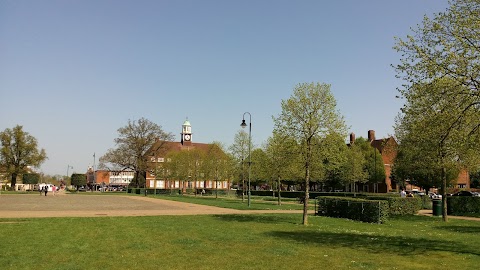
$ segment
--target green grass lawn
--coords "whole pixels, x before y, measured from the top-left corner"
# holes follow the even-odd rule
[[[248,207],[247,197],[242,203],[242,198],[230,197],[221,197],[215,198],[215,196],[195,196],[187,195],[189,196],[169,195],[149,195],[149,197],[192,203],[233,209],[244,210],[299,210],[303,209],[303,204],[300,204],[293,200],[282,200],[282,204],[278,206],[277,201],[269,200],[272,197],[251,197],[251,205],[252,206]],[[309,208],[314,210],[313,199]]]
[[[478,236],[480,232],[480,222],[459,220],[443,223],[440,218],[414,216],[394,219],[385,224],[370,224],[341,219],[309,216],[310,226],[301,225],[301,214],[264,214],[256,215],[174,216],[138,217],[54,218],[22,219],[0,219],[0,265],[2,269],[234,269],[450,269],[477,269],[480,264],[480,244]]]

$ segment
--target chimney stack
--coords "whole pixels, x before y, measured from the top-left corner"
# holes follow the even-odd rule
[[[350,133],[350,145],[353,145],[355,141],[355,135],[352,131],[352,133]]]
[[[368,133],[368,141],[371,142],[375,140],[375,131],[373,130],[369,130]]]

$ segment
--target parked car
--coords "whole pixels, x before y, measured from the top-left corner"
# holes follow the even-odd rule
[[[451,196],[461,196],[476,197],[480,197],[480,194],[476,192],[466,191],[460,191],[456,193]]]
[[[416,190],[417,189],[414,189],[411,191],[413,195],[425,196],[424,195],[426,194],[424,192]]]
[[[442,199],[442,195],[432,192],[430,192],[429,195],[430,199]]]

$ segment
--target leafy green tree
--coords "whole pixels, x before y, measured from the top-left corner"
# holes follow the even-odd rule
[[[194,149],[189,151],[189,155],[188,158],[190,162],[189,163],[189,169],[190,173],[189,178],[194,181],[195,185],[195,188],[197,188],[196,184],[197,182],[201,177],[201,165],[202,163],[205,159],[205,154],[207,154],[203,152],[198,149]],[[195,192],[196,196],[197,192]]]
[[[71,185],[72,185],[78,188],[80,186],[85,186],[87,183],[87,179],[86,174],[72,174],[71,179]]]
[[[23,126],[18,125],[11,129],[7,128],[2,132],[0,132],[0,140],[1,144],[0,155],[0,167],[5,168],[7,175],[10,175],[11,179],[11,186],[15,187],[17,179],[17,176],[28,172],[28,166],[38,167],[48,158],[44,149],[38,149],[37,140],[27,132],[23,131]]]
[[[365,168],[368,182],[373,184],[375,193],[378,189],[377,187],[378,183],[384,182],[386,175],[383,158],[378,149],[372,146],[371,142],[369,142],[366,138],[361,137],[355,140],[355,145],[360,148],[360,149],[363,154],[365,161]]]
[[[365,166],[367,166],[365,157],[360,144],[359,145],[356,140],[347,150],[346,162],[342,163],[342,168],[344,183],[346,185],[350,185],[352,190],[355,192],[356,183],[367,183],[369,174]]]
[[[470,186],[472,188],[480,188],[480,171],[477,171],[473,173],[470,173],[470,177],[471,181]]]
[[[270,178],[269,172],[267,166],[269,165],[268,158],[268,157],[262,148],[257,148],[252,151],[252,160],[255,162],[252,162],[251,167],[251,184],[256,187],[265,183],[267,183]]]
[[[292,169],[296,162],[294,153],[297,153],[295,140],[284,135],[274,131],[271,137],[268,138],[266,143],[264,152],[265,152],[267,159],[267,163],[264,167],[268,170],[266,177],[270,178],[272,181],[276,181],[278,205],[281,205],[281,179],[291,179],[293,174]],[[273,189],[273,183],[272,186]]]
[[[399,146],[399,150],[393,166],[392,173],[398,181],[400,181],[405,188],[407,179],[411,185],[412,184],[428,190],[433,187],[442,187],[442,174],[441,176],[442,169],[438,162],[438,158],[434,153],[430,155],[426,155],[418,150],[417,144],[410,143],[405,140],[405,143]],[[446,167],[446,176],[447,186],[450,186],[458,176],[460,169],[455,163],[453,163]]]
[[[346,167],[347,157],[349,149],[345,143],[344,138],[341,134],[331,133],[324,137],[319,147],[319,154],[322,158],[321,160],[323,164],[324,169],[323,184],[327,185],[331,190],[340,189],[345,183],[345,176],[349,173],[345,171]]]
[[[23,174],[22,179],[23,184],[38,184],[40,180],[40,174],[36,173],[25,173],[27,174]]]
[[[478,19],[480,11],[480,3],[476,0],[452,0],[448,9],[444,12],[435,14],[432,20],[426,16],[419,27],[413,30],[414,34],[409,36],[405,39],[397,39],[396,50],[402,54],[401,63],[395,67],[399,78],[404,79],[405,83],[399,93],[408,101],[403,109],[404,115],[401,119],[396,131],[397,137],[401,138],[400,144],[405,150],[414,148],[402,145],[408,143],[419,146],[429,154],[432,168],[440,169],[442,182],[443,204],[443,220],[447,221],[446,189],[448,180],[447,168],[458,166],[475,166],[479,139],[480,115],[479,109],[480,99],[480,64],[478,60],[480,55],[480,41],[478,37],[480,30]]]
[[[136,172],[131,184],[137,186],[135,187],[145,186],[145,175],[148,168],[150,156],[147,153],[157,141],[161,142],[158,146],[158,148],[164,147],[167,141],[171,141],[173,139],[173,135],[162,130],[162,127],[144,118],[141,118],[137,121],[128,121],[127,125],[118,129],[118,137],[114,140],[116,144],[116,148],[109,149],[106,154],[100,158],[100,167],[115,170],[123,170],[130,169]],[[152,149],[155,152],[159,149]]]
[[[397,119],[396,130],[396,135],[400,143],[399,150],[400,156],[396,162],[395,174],[403,178],[408,176],[408,171],[412,171],[414,166],[423,166],[415,172],[422,174],[409,176],[416,181],[421,177],[428,176],[426,181],[435,184],[439,182],[434,177],[440,176],[443,199],[443,219],[447,222],[446,201],[446,190],[452,170],[458,170],[463,167],[468,167],[472,169],[479,159],[477,151],[471,151],[477,149],[476,142],[479,137],[471,136],[470,132],[478,120],[479,113],[475,114],[471,111],[465,113],[459,105],[460,99],[457,94],[462,91],[463,86],[458,86],[455,81],[447,78],[442,78],[429,83],[415,85],[406,96],[407,101],[402,110],[403,114]],[[443,96],[444,91],[450,92],[452,96]],[[462,114],[462,120],[458,122],[458,115]],[[463,128],[452,128],[459,125]],[[407,167],[409,163],[411,167]]]
[[[163,165],[164,175],[165,179],[179,179],[177,171],[180,171],[180,164],[181,164],[178,160],[177,156],[179,155],[179,152],[175,151],[171,151],[167,153],[165,157],[165,162],[161,165]],[[172,187],[170,184],[169,186],[170,190]]]
[[[278,117],[274,119],[276,131],[287,135],[295,140],[299,146],[300,155],[303,159],[305,173],[304,176],[304,183],[305,191],[303,213],[303,224],[308,225],[308,206],[311,171],[313,163],[314,150],[317,142],[320,142],[320,138],[324,137],[328,134],[335,132],[341,134],[346,134],[346,127],[343,118],[337,110],[335,98],[330,91],[330,85],[317,83],[304,83],[296,86],[291,97],[281,102],[282,111]]]
[[[222,144],[218,142],[213,142],[208,149],[202,164],[202,169],[204,176],[207,180],[215,180],[216,199],[218,196],[218,181],[225,181],[230,179],[233,171],[232,167],[232,163],[230,160],[230,156],[225,153],[224,148]]]
[[[186,150],[178,151],[173,151],[167,154],[167,161],[166,168],[169,173],[169,177],[182,181],[183,188],[194,188],[194,186],[186,186],[184,181],[192,181],[195,183],[200,179],[201,175],[201,165],[205,159],[205,153],[198,149],[195,148]]]
[[[397,38],[397,43],[394,48],[402,55],[401,63],[396,66],[398,77],[402,78],[406,83],[400,91],[404,96],[408,96],[414,86],[419,83],[431,83],[440,78],[451,79],[452,87],[444,90],[438,95],[440,99],[449,99],[453,94],[457,99],[456,103],[459,107],[459,113],[451,124],[458,127],[464,119],[469,117],[470,112],[478,113],[478,105],[480,101],[480,64],[479,60],[480,54],[480,41],[479,37],[480,29],[479,17],[480,11],[480,4],[478,0],[450,0],[450,6],[446,11],[434,15],[432,19],[425,16],[423,22],[414,29],[412,34],[403,39]],[[473,132],[478,131],[480,121],[467,130]]]
[[[247,168],[249,163],[246,163],[249,147],[249,134],[243,130],[239,130],[235,135],[233,144],[229,148],[229,152],[233,159],[235,165],[234,170],[234,179],[238,183],[242,183],[242,201],[244,201],[245,194],[246,188],[245,182],[246,176],[248,172]],[[254,148],[250,139],[250,149]],[[247,166],[244,165],[247,164]]]

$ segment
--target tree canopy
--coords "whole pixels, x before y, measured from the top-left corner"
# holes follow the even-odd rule
[[[458,114],[453,117],[454,121],[450,123],[451,128],[468,128],[469,132],[478,132],[480,124],[479,118],[474,125],[466,127],[462,122],[472,114],[478,114],[480,99],[480,2],[476,0],[452,0],[448,9],[444,12],[438,13],[431,19],[425,16],[423,22],[413,31],[413,35],[409,35],[404,39],[398,38],[395,48],[402,56],[400,64],[396,65],[397,76],[403,79],[405,83],[399,92],[405,97],[409,97],[413,89],[418,84],[424,84],[437,83],[439,79],[449,79],[451,87],[441,90],[437,93],[440,100],[451,100],[451,97],[455,97],[456,103],[459,107]]]
[[[480,91],[480,38],[480,2],[476,0],[452,0],[449,7],[446,11],[434,15],[432,19],[425,16],[423,22],[405,39],[398,38],[395,48],[402,56],[396,68],[398,77],[404,79],[404,86],[399,89],[401,96],[407,100],[396,123],[396,135],[400,143],[399,158],[395,165],[398,176],[412,169],[400,166],[400,162],[409,162],[413,165],[421,165],[434,171],[422,170],[422,178],[430,174],[430,178],[440,175],[443,193],[443,219],[447,221],[446,191],[448,176],[448,169],[460,166],[475,166],[478,160],[477,146],[480,139]],[[412,162],[420,153],[422,158]]]
[[[292,96],[286,100],[282,100],[281,105],[282,110],[279,116],[274,119],[275,127],[275,131],[287,135],[296,141],[299,146],[299,154],[303,159],[305,174],[304,180],[305,192],[303,215],[303,224],[307,226],[308,222],[307,212],[308,208],[309,190],[311,175],[315,170],[313,155],[315,145],[320,142],[320,138],[324,137],[328,134],[333,133],[346,134],[346,128],[343,117],[339,113],[336,108],[336,101],[330,90],[330,85],[318,83],[301,83],[294,88]]]
[[[76,186],[76,187],[83,186],[87,184],[87,179],[86,174],[77,174],[73,173],[71,177],[71,185]]]
[[[39,149],[38,147],[36,138],[24,131],[22,126],[18,125],[12,129],[8,128],[1,132],[0,133],[0,140],[1,144],[0,155],[0,167],[5,168],[7,174],[11,176],[11,186],[15,187],[17,179],[17,176],[29,172],[27,167],[38,167],[48,158],[44,149]]]
[[[162,142],[172,141],[173,135],[164,131],[163,130],[160,125],[154,123],[144,118],[140,118],[138,121],[134,120],[129,120],[127,125],[118,129],[118,137],[114,140],[116,144],[116,148],[109,149],[106,154],[100,158],[100,167],[118,170],[130,169],[135,171],[135,182],[137,186],[144,185],[145,181],[145,174],[148,168],[149,157],[147,153],[157,141]],[[158,147],[162,147],[163,143],[160,143]]]
[[[27,174],[23,174],[22,179],[23,184],[38,184],[40,180],[40,174],[36,173],[25,173]]]

